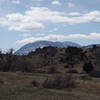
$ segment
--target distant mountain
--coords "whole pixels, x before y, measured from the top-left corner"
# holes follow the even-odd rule
[[[81,48],[91,48],[95,45],[96,47],[100,47],[100,44],[92,44],[90,45],[84,46]]]
[[[35,41],[37,42],[30,43],[25,45],[15,52],[15,54],[20,55],[25,55],[32,51],[35,51],[37,47],[38,48],[41,48],[51,46],[61,48],[65,48],[69,46],[78,47],[80,47],[80,45],[76,43],[70,42],[58,42],[44,41]]]

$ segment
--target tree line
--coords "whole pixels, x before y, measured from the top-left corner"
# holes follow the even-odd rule
[[[11,49],[5,53],[2,53],[2,51],[0,51],[0,71],[7,72],[12,71],[12,72],[16,71],[29,72],[33,72],[35,68],[34,65],[34,64],[31,57],[29,56],[33,56],[34,57],[33,55],[35,54],[33,53],[32,52],[27,55],[23,55],[19,56],[21,55],[16,55],[15,56],[14,51],[15,50]],[[88,58],[83,51],[83,49],[81,48],[73,47],[69,47],[65,49],[65,57],[66,55],[65,60],[65,62],[68,67],[69,71],[71,71],[75,64],[81,61],[85,62],[84,63],[83,67],[83,71],[87,72],[88,73],[94,70],[94,65],[93,67],[92,63]],[[52,56],[49,58],[52,59]],[[94,47],[95,49],[95,46]]]

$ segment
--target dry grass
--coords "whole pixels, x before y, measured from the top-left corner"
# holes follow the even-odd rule
[[[1,72],[0,75],[0,100],[100,100],[100,79],[93,78],[90,80],[80,80],[78,77],[76,80],[77,84],[77,88],[71,89],[63,89],[59,90],[55,89],[45,89],[40,86],[39,87],[35,87],[32,85],[32,81],[34,80],[40,83],[44,83],[42,82],[49,76],[46,74],[41,74],[35,73],[37,74],[27,73],[19,73],[21,72],[15,73],[5,73]]]

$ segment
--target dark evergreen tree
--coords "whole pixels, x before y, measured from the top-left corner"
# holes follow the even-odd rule
[[[94,70],[94,68],[91,62],[87,63],[85,63],[83,67],[83,70],[88,73],[89,73]]]
[[[71,67],[74,67],[74,65],[77,61],[78,58],[80,61],[83,55],[82,50],[81,48],[73,47],[68,47],[68,49],[67,47],[65,51],[66,53],[66,60],[67,64]]]

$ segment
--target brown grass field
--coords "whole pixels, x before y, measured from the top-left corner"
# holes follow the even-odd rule
[[[47,89],[43,88],[41,84],[42,84],[45,79],[50,76],[52,75],[48,74],[50,75],[46,74],[34,73],[24,73],[18,72],[14,73],[8,72],[0,72],[0,100],[100,100],[100,79],[98,78],[92,78],[90,77],[84,80],[83,81],[80,77],[80,75],[73,75],[75,76],[76,86],[75,88],[58,89]],[[40,85],[36,87],[35,88],[32,84],[32,81],[36,80]]]

